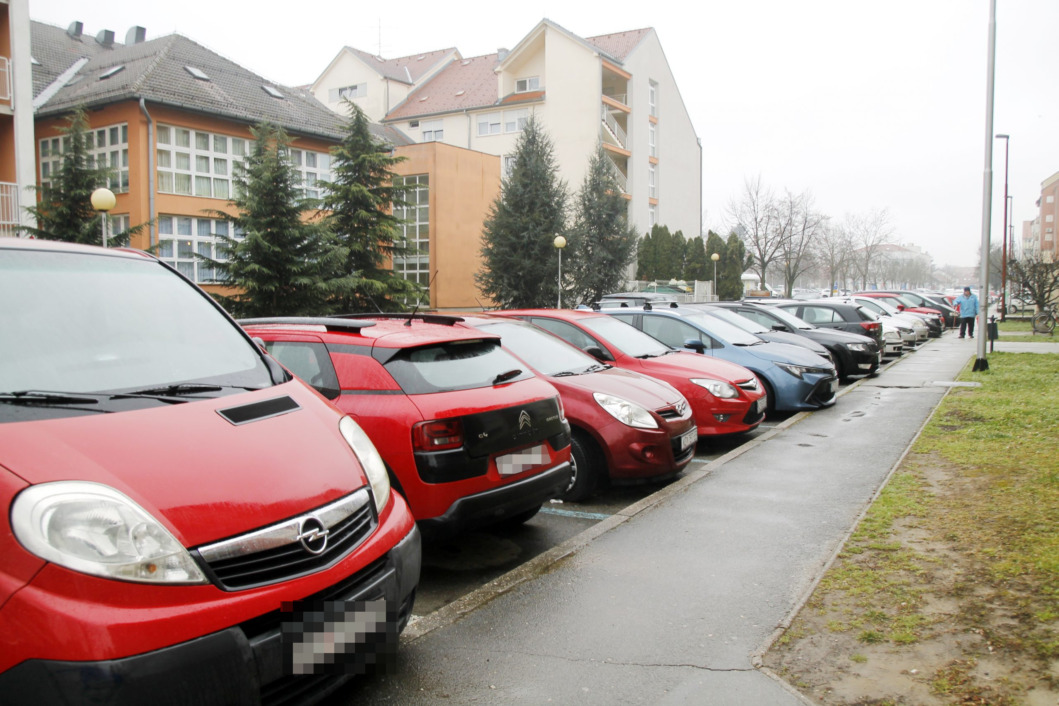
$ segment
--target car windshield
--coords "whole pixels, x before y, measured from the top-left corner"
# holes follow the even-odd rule
[[[627,355],[634,357],[655,357],[666,354],[672,350],[656,339],[642,332],[631,325],[610,316],[602,316],[582,319],[578,322],[586,328],[604,338],[607,342]]]
[[[809,330],[817,328],[787,311],[778,307],[769,307],[766,311],[789,326],[804,330]]]
[[[725,309],[708,309],[708,313],[716,318],[731,324],[748,332],[755,335],[763,333],[766,334],[770,333],[769,329],[733,311]]]
[[[690,314],[683,318],[695,324],[715,338],[719,338],[730,344],[739,346],[754,345],[762,343],[762,339],[733,324],[720,319],[711,312]]]
[[[0,328],[4,340],[0,350],[0,393],[39,391],[71,393],[97,393],[162,388],[191,383],[215,386],[264,388],[273,384],[261,354],[209,298],[156,260],[58,251],[13,248],[0,250]]]
[[[878,314],[893,315],[900,312],[887,303],[883,301],[876,300],[872,298],[856,299],[858,304],[873,311]]]
[[[407,394],[422,394],[490,387],[497,384],[513,382],[533,377],[524,364],[502,349],[497,339],[483,340],[460,340],[403,350],[388,361],[384,366]]]
[[[923,304],[919,300],[913,297],[903,293],[899,293],[894,295],[894,297],[906,306],[913,307],[919,307]]]
[[[530,325],[512,321],[483,324],[476,328],[501,336],[502,346],[526,362],[529,366],[544,375],[583,372],[601,367],[598,361],[556,337]]]

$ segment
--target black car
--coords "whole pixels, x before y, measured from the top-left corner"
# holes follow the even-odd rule
[[[828,328],[868,336],[874,339],[881,349],[883,345],[883,334],[881,322],[875,314],[858,305],[826,299],[813,301],[782,300],[775,304],[768,300],[759,300],[760,304],[780,307],[800,319],[821,328]]]
[[[784,309],[777,307],[748,301],[744,302],[718,302],[711,305],[734,311],[742,316],[776,332],[781,332],[804,337],[822,345],[828,350],[840,377],[843,381],[854,375],[874,374],[878,369],[881,357],[879,343],[870,336],[827,328],[819,328],[798,318]]]

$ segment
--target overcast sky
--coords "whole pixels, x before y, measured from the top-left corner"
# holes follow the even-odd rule
[[[847,215],[887,209],[897,242],[913,243],[929,251],[937,265],[976,265],[980,243],[985,162],[989,0],[724,0],[585,3],[553,2],[481,4],[424,2],[356,3],[329,0],[241,3],[197,0],[163,3],[135,1],[29,0],[31,19],[64,27],[79,19],[88,35],[110,28],[120,42],[131,25],[145,26],[148,39],[178,32],[281,85],[311,84],[345,44],[392,58],[453,46],[468,58],[513,47],[544,17],[583,37],[648,27],[656,30],[704,150],[703,205],[706,225],[720,232],[729,225],[728,206],[755,177],[778,193],[811,191],[819,210],[840,222]],[[994,132],[1011,134],[1010,183],[1018,240],[1022,221],[1033,219],[1042,181],[1059,170],[1059,76],[1055,59],[1058,0],[998,0]],[[1003,216],[1004,140],[994,140],[992,240],[1000,242]]]

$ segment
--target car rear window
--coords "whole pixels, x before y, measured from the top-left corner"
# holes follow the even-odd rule
[[[498,340],[471,340],[453,342],[403,350],[385,364],[386,369],[407,394],[423,394],[490,387],[496,384],[507,383],[534,377],[527,366],[500,348]]]

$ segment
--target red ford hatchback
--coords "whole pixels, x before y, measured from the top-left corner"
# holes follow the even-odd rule
[[[526,320],[549,331],[603,362],[663,380],[677,389],[690,403],[700,437],[745,432],[756,428],[765,417],[767,402],[765,389],[753,373],[740,365],[695,354],[675,351],[632,326],[610,316],[587,310],[561,310],[540,309],[500,311],[495,314]]]
[[[0,503],[0,697],[3,704],[82,703],[132,704],[157,703],[230,704],[322,696],[358,669],[378,659],[378,646],[394,647],[411,610],[420,571],[420,538],[404,500],[391,491],[382,460],[362,429],[271,359],[205,294],[172,269],[143,253],[25,240],[0,239]],[[334,639],[355,623],[362,640]]]
[[[484,316],[464,316],[465,322],[479,330],[499,335],[503,346],[540,375],[546,376],[559,392],[572,430],[572,456],[574,464],[574,478],[563,499],[581,500],[590,496],[602,482],[631,483],[668,478],[680,472],[693,459],[698,437],[697,428],[686,399],[671,385],[648,376],[602,363],[536,326],[509,318]]]
[[[455,325],[461,320],[453,316],[367,314],[353,318],[254,319],[241,322],[249,334],[260,339],[275,357],[346,412],[354,416],[377,445],[395,486],[406,498],[421,528],[438,534],[498,521],[521,522],[533,516],[544,502],[559,495],[571,483],[570,432],[556,389],[501,348],[499,336]]]

